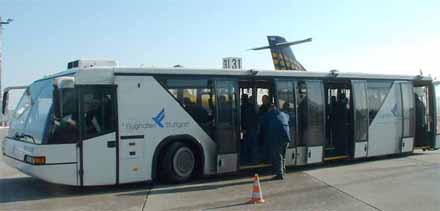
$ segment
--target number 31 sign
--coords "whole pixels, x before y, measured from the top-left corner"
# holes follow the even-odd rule
[[[223,58],[223,69],[242,69],[242,59],[239,57],[225,57],[227,58]]]

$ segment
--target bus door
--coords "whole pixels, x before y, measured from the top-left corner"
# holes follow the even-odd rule
[[[412,82],[401,82],[400,85],[402,97],[402,133],[401,148],[401,152],[409,152],[413,151],[414,147],[415,135],[415,99],[413,91],[413,86]]]
[[[296,161],[296,165],[302,165],[322,162],[323,158],[323,148],[325,141],[325,127],[324,96],[323,92],[324,92],[322,81],[316,80],[299,80],[295,82],[296,94],[297,113],[298,125],[297,123],[298,138],[296,146],[297,156]]]
[[[431,81],[415,81],[414,86],[415,112],[415,136],[414,147],[424,149],[429,149],[436,148],[436,131],[435,125],[436,121],[433,121],[436,119],[435,112],[435,106],[436,100],[434,86]]]
[[[354,109],[353,108],[354,116],[353,114],[354,120],[354,151],[353,158],[359,158],[366,157],[368,152],[368,130],[369,126],[367,96],[367,85],[365,80],[352,80],[353,101]]]
[[[79,86],[79,96],[80,124],[81,128],[80,133],[80,185],[105,185],[116,184],[116,129],[116,112],[115,87],[110,85],[89,85],[85,86]]]
[[[238,82],[234,80],[216,80],[215,83],[216,120],[215,127],[215,141],[217,145],[217,173],[233,172],[238,170],[239,166],[239,127],[239,103],[237,99],[239,99]]]
[[[290,143],[288,148],[286,151],[286,165],[294,165],[296,160],[296,145],[295,141],[297,140],[297,136],[296,125],[297,125],[296,112],[294,81],[290,80],[277,80],[275,85],[276,87],[276,104],[282,112],[288,114],[290,118],[289,122],[291,138],[292,138],[292,143]]]
[[[434,149],[436,149],[440,148],[440,81],[437,81],[433,83],[434,85],[435,101],[434,99],[435,104],[435,108],[436,120],[434,121],[435,129],[435,142]]]

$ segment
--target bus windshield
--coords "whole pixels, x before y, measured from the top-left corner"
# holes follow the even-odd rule
[[[38,144],[42,144],[45,140],[45,131],[49,114],[50,114],[52,106],[52,97],[53,89],[52,80],[42,80],[34,83],[25,91],[18,104],[11,118],[11,125],[9,131],[9,136],[24,141]]]

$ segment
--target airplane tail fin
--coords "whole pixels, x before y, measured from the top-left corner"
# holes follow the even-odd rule
[[[274,66],[276,70],[288,70],[307,71],[304,67],[295,57],[290,47],[290,46],[312,41],[312,38],[296,41],[291,42],[287,42],[286,39],[280,36],[268,36],[269,45],[267,46],[260,47],[249,49],[250,50],[257,50],[270,49],[273,61]]]
[[[298,61],[294,55],[292,50],[289,45],[277,45],[280,44],[287,43],[286,39],[280,36],[267,36],[271,52],[273,63],[276,70],[291,70],[306,71],[306,70],[302,64]]]

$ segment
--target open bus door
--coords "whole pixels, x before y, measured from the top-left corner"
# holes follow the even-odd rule
[[[297,122],[296,113],[295,92],[295,82],[291,80],[276,80],[275,86],[276,88],[276,104],[281,111],[289,115],[290,134],[292,138],[292,143],[288,147],[286,151],[286,165],[294,165],[296,162],[296,148],[297,132],[296,128]]]
[[[367,85],[365,80],[352,80],[353,99],[353,103],[354,107],[353,111],[354,125],[353,130],[354,128],[354,151],[353,158],[359,158],[366,157],[368,152],[368,139],[369,117],[367,99]]]
[[[316,80],[298,80],[295,84],[296,94],[297,114],[298,125],[297,123],[298,140],[295,140],[296,144],[296,153],[297,151],[296,165],[301,165],[319,163],[323,161],[323,150],[325,139],[325,119],[324,90],[322,81]]]
[[[437,81],[433,83],[434,87],[434,108],[435,118],[436,118],[434,122],[435,132],[435,140],[434,149],[436,149],[440,148],[440,81]]]
[[[238,82],[235,80],[215,80],[215,94],[216,112],[215,135],[215,140],[217,144],[217,173],[224,173],[237,171],[239,167],[239,119],[238,110],[239,106],[238,101],[239,97]]]
[[[413,151],[414,147],[415,135],[415,100],[414,95],[412,90],[414,89],[412,83],[408,81],[404,82],[400,82],[402,110],[402,121],[401,148],[401,152],[409,152]]]
[[[419,81],[415,81],[414,88],[415,110],[415,140],[414,142],[415,148],[424,149],[422,150],[431,149],[435,149],[440,147],[440,143],[437,140],[437,135],[438,131],[436,127],[437,123],[436,108],[436,103],[438,94],[436,94],[435,89],[439,90],[438,89],[438,82],[425,81],[421,80]]]

